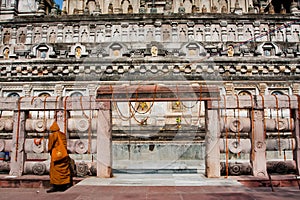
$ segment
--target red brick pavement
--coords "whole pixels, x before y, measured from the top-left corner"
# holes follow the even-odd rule
[[[300,191],[298,187],[281,187],[275,188],[273,193],[269,187],[253,187],[249,188],[244,186],[87,186],[75,185],[67,191],[47,194],[45,188],[0,188],[0,199],[3,200],[60,200],[136,200],[198,200],[202,199],[213,200],[252,200],[256,199],[273,200],[293,200],[300,199]]]

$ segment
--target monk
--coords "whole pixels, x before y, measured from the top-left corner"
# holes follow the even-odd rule
[[[64,191],[70,187],[72,186],[72,180],[70,168],[70,160],[69,156],[61,160],[54,162],[52,157],[51,156],[50,171],[49,173],[50,177],[50,183],[52,186],[52,188],[46,191],[48,193],[60,191]],[[62,132],[61,132],[59,127],[56,121],[54,121],[50,128],[51,134],[49,135],[48,144],[48,151],[51,155],[52,154],[52,150],[57,147],[59,143],[58,140],[58,135],[60,136],[61,140],[66,148],[67,148],[67,142],[66,135]]]

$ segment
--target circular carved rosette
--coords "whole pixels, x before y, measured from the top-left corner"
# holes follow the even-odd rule
[[[231,131],[236,133],[241,131],[243,129],[243,125],[242,121],[237,119],[234,119],[230,122],[229,127],[229,128]]]
[[[85,154],[87,151],[87,145],[82,141],[79,140],[75,142],[75,152],[79,154]]]
[[[241,153],[242,149],[242,147],[240,143],[241,142],[235,141],[231,141],[233,142],[230,142],[228,147],[230,152],[236,154]]]
[[[89,127],[89,123],[87,119],[79,119],[76,123],[76,125],[77,129],[81,132],[87,131]]]
[[[235,176],[240,175],[242,174],[241,165],[239,164],[232,164],[229,169],[229,172],[230,174]]]
[[[32,166],[32,170],[33,174],[37,175],[41,175],[45,174],[46,171],[46,167],[45,163],[36,163]]]
[[[45,120],[36,120],[34,126],[35,130],[38,132],[44,132],[46,129],[46,125],[44,121]]]
[[[89,169],[88,165],[84,162],[79,162],[81,163],[76,164],[77,174],[77,176],[82,177],[87,176],[89,173]]]
[[[34,139],[32,143],[32,149],[34,153],[42,153],[44,150],[44,141],[41,139]]]
[[[266,151],[266,143],[261,141],[255,141],[255,145],[254,150],[257,152],[262,151]]]

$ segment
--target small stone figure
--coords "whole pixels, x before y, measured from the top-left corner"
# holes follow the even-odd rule
[[[23,31],[22,31],[19,37],[19,42],[22,44],[24,44],[26,40],[26,36]]]
[[[240,1],[236,0],[235,5],[236,10],[237,9],[240,8],[239,2]]]
[[[111,2],[108,7],[108,14],[113,14],[113,4]]]
[[[166,11],[170,13],[171,13],[172,7],[172,1],[169,0],[167,1],[166,2],[164,9]]]
[[[180,3],[180,5],[178,9],[178,13],[182,14],[185,13],[185,6],[184,8],[183,3]]]
[[[89,8],[86,6],[84,9],[84,13],[85,15],[89,15]]]
[[[251,5],[249,5],[248,9],[248,13],[255,13],[255,8]]]
[[[62,15],[66,15],[67,13],[66,7],[64,7],[61,13]]]
[[[96,1],[96,6],[94,12],[93,10],[93,15],[99,15],[101,12],[100,5],[98,1]]]
[[[81,56],[81,48],[80,47],[76,47],[75,52],[75,56],[78,60]]]
[[[5,44],[9,44],[10,38],[10,34],[7,30],[4,34],[3,43]]]
[[[218,10],[217,6],[213,5],[211,8],[211,13],[217,13],[218,11]]]
[[[202,13],[207,13],[207,9],[205,5],[203,5],[202,9]]]
[[[146,10],[144,5],[140,5],[139,12],[140,13],[146,13]]]
[[[133,14],[133,7],[130,3],[128,6],[128,14]]]
[[[260,6],[259,13],[261,14],[265,13],[263,6]]]
[[[227,53],[228,57],[233,57],[234,53],[234,49],[233,46],[229,45],[231,46],[228,46]]]
[[[286,14],[286,10],[283,5],[282,3],[281,6],[280,14]]]
[[[240,15],[241,15],[243,11],[239,4],[239,2],[240,1],[236,0],[235,4],[234,13]]]
[[[192,13],[197,13],[197,6],[196,5],[192,5]]]
[[[9,51],[10,53],[9,48],[5,48],[3,53],[4,57],[4,59],[9,59]]]
[[[157,57],[158,55],[158,48],[156,46],[152,46],[151,49],[151,54],[153,57]]]
[[[269,12],[267,13],[271,14],[275,14],[275,12],[274,7],[272,3],[270,3],[269,6]]]
[[[227,13],[228,11],[227,10],[227,6],[223,5],[221,9],[221,13]]]

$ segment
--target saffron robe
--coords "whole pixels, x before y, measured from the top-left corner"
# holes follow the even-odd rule
[[[71,176],[69,164],[70,162],[70,158],[68,157],[56,162],[53,161],[51,156],[50,171],[49,173],[50,177],[50,183],[54,185],[60,185],[69,184],[71,181]],[[67,142],[66,135],[63,133],[59,131],[59,127],[55,121],[49,130],[53,132],[49,135],[48,142],[48,153],[49,151],[51,155],[52,154],[52,150],[57,147],[59,143],[58,138],[58,134],[67,149]]]

